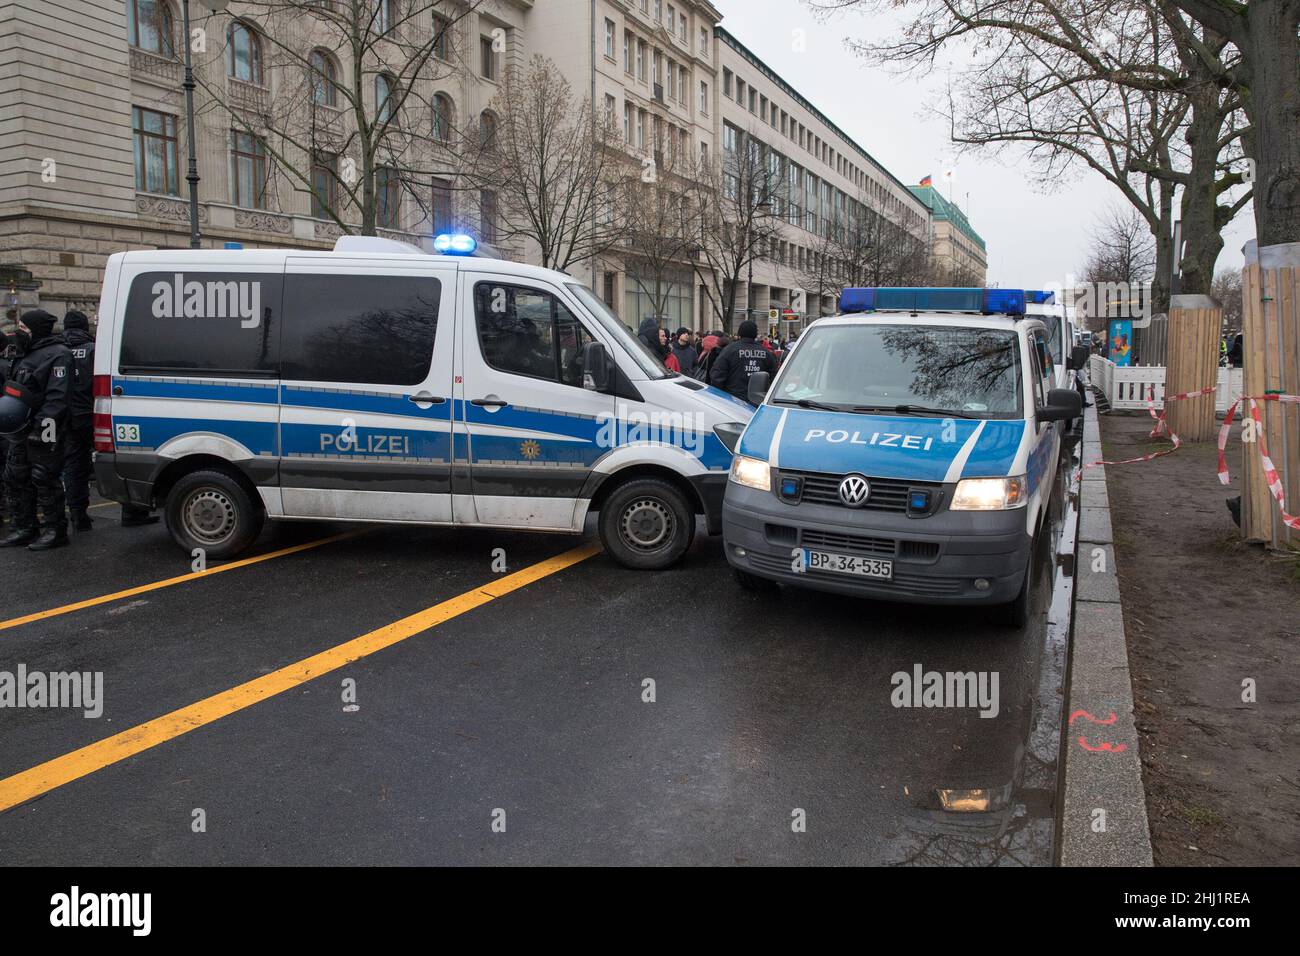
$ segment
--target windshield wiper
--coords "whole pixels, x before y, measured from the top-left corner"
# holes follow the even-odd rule
[[[806,409],[815,409],[836,412],[843,412],[847,410],[841,406],[835,406],[809,399],[797,399],[779,398],[773,400],[773,404],[793,404]]]
[[[881,405],[869,406],[853,406],[853,410],[859,412],[892,412],[905,415],[910,414],[930,414],[967,419],[979,419],[981,416],[960,410],[935,408],[909,404],[886,406]]]

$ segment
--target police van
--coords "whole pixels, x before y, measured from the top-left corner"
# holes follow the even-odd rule
[[[1079,350],[1078,333],[1075,321],[1075,308],[1056,302],[1056,292],[1043,290],[1026,290],[1026,315],[1041,317],[1048,331],[1048,344],[1055,370],[1058,388],[1073,389],[1079,393],[1082,399],[1086,399],[1086,387],[1082,370],[1086,366],[1088,354],[1087,349]],[[1065,423],[1067,431],[1081,424],[1081,420]]]
[[[475,256],[471,237],[439,237],[436,256],[388,239],[343,236],[332,251],[137,251],[110,257],[103,285],[94,378],[96,473],[102,495],[126,503],[162,508],[175,543],[217,559],[235,555],[255,541],[265,518],[402,523],[577,532],[595,511],[604,546],[617,561],[634,568],[661,568],[679,559],[691,543],[699,514],[716,535],[732,452],[753,408],[727,394],[667,370],[590,290],[564,273]]]
[[[807,329],[771,383],[763,373],[750,380],[750,400],[761,403],[738,445],[723,508],[724,552],[743,587],[769,590],[773,581],[891,601],[960,604],[1004,604],[1017,625],[1028,618],[1033,563],[1054,511],[1063,509],[1060,422],[1080,415],[1079,394],[1058,386],[1043,319],[1025,315],[1025,293],[1016,289],[845,289],[839,315],[820,319]]]

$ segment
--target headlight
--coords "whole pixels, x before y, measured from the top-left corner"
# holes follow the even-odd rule
[[[950,510],[969,510],[976,511],[1007,510],[1023,506],[1027,501],[1026,482],[1024,475],[1006,478],[991,478],[963,479],[958,482]]]
[[[731,480],[747,487],[762,491],[770,491],[770,468],[766,461],[735,454],[730,475]]]
[[[727,422],[714,426],[713,431],[729,452],[733,453],[746,426],[740,422]]]

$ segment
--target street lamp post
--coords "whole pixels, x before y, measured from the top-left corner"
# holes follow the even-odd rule
[[[184,47],[184,76],[183,87],[185,91],[187,131],[187,180],[189,191],[190,247],[196,249],[200,248],[198,185],[200,180],[197,169],[194,100],[193,94],[196,86],[192,65],[189,0],[182,0],[183,37]],[[199,0],[200,4],[213,13],[220,12],[228,6],[229,0]]]

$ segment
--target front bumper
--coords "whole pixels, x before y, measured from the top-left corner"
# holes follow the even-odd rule
[[[701,475],[694,476],[688,479],[702,502],[708,534],[717,535],[721,533],[724,495],[727,489],[729,472],[711,472]]]
[[[1025,512],[1022,508],[1004,512],[949,512],[945,510],[924,518],[806,503],[791,506],[769,494],[732,483],[727,486],[722,514],[724,551],[731,566],[765,579],[823,591],[891,601],[933,604],[976,605],[1006,603],[1018,596],[1029,562],[1033,542],[1025,529]],[[794,551],[803,547],[893,561],[893,579],[886,581],[827,571],[795,571]],[[976,579],[988,581],[988,588],[976,589]]]

